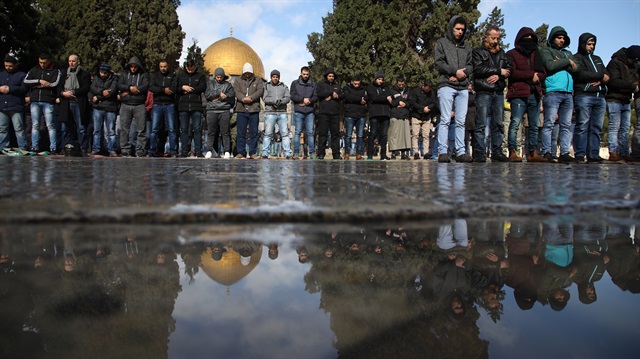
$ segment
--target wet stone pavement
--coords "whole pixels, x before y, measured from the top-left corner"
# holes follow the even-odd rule
[[[282,223],[291,222],[332,223],[373,222],[400,220],[427,220],[460,217],[492,217],[497,216],[544,215],[638,209],[640,202],[640,166],[615,164],[591,165],[531,164],[524,163],[440,164],[433,161],[387,162],[372,161],[198,160],[155,159],[46,158],[0,157],[0,200],[5,211],[0,218],[0,223],[156,223],[169,224],[192,223]]]
[[[23,157],[0,157],[0,358],[180,358],[521,358],[638,358],[640,343],[640,166],[627,164],[577,165],[512,163],[440,164],[433,161],[324,161]]]

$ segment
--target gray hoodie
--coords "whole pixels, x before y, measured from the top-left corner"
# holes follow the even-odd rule
[[[456,15],[450,19],[445,36],[437,40],[434,50],[435,65],[439,74],[438,83],[439,88],[445,86],[460,90],[466,89],[469,83],[468,77],[473,72],[472,61],[472,51],[471,46],[465,44],[465,40],[467,29],[467,22],[462,16]],[[455,23],[465,23],[465,31],[457,44],[454,40],[453,31]],[[464,71],[467,76],[463,81],[449,81],[450,76],[455,76],[457,69],[467,68]]]
[[[290,92],[288,87],[284,83],[280,82],[276,85],[275,85],[270,81],[264,84],[264,88],[263,101],[265,105],[265,114],[284,112],[288,111],[287,110],[287,105],[290,101]]]

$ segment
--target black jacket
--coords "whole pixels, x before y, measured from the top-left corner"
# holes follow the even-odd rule
[[[340,86],[337,82],[330,83],[326,81],[322,81],[324,82],[319,83],[317,89],[317,94],[319,101],[319,114],[328,115],[340,115],[340,104],[344,96],[344,95]],[[338,95],[338,99],[334,99],[332,96],[335,91]],[[328,100],[327,99],[328,97],[332,97]]]
[[[506,86],[506,78],[500,74],[502,69],[512,70],[512,66],[503,49],[500,49],[497,53],[493,54],[483,45],[481,47],[474,49],[472,54],[474,90],[479,93],[484,92],[502,92]],[[499,80],[493,84],[489,84],[486,79],[494,75],[499,75]]]
[[[132,105],[144,105],[146,100],[149,87],[149,77],[147,72],[144,72],[141,67],[136,73],[131,73],[127,68],[119,78],[118,87],[120,94],[120,99],[123,104]],[[141,92],[138,94],[134,94],[130,92],[130,86],[134,86]]]
[[[110,112],[117,112],[118,105],[117,102],[117,86],[119,78],[118,76],[111,72],[109,79],[103,80],[99,75],[95,75],[91,87],[91,97],[95,96],[98,102],[93,102],[93,108]],[[110,90],[110,96],[106,98],[103,94],[103,90]]]
[[[81,123],[85,125],[89,123],[91,117],[88,99],[90,94],[91,84],[91,78],[90,73],[79,67],[77,76],[79,84],[79,88],[73,90],[74,96],[77,97],[73,100],[63,97],[61,93],[65,91],[65,83],[67,72],[67,68],[61,71],[62,76],[58,86],[58,96],[60,100],[59,117],[61,121],[66,123],[69,121],[73,121],[72,115],[69,109],[69,103],[73,101],[77,102],[80,110]]]
[[[587,94],[597,96],[604,96],[607,91],[607,86],[603,84],[596,86],[591,86],[591,83],[603,80],[604,75],[608,73],[604,64],[600,57],[587,52],[586,45],[589,39],[593,38],[597,44],[597,39],[595,35],[588,33],[584,33],[579,38],[579,44],[577,53],[573,56],[578,67],[578,71],[572,74],[574,81],[574,95]]]
[[[343,102],[344,104],[344,116],[358,119],[366,117],[367,113],[367,105],[361,102],[364,97],[366,102],[367,97],[366,88],[362,85],[357,88],[353,87],[351,83],[350,83],[343,88],[344,98]]]
[[[626,55],[626,48],[622,48],[613,54],[611,59],[606,68],[610,75],[610,80],[608,84],[608,92],[606,96],[606,100],[609,101],[619,102],[625,104],[629,104],[631,99],[632,94],[636,87],[634,82],[638,83],[638,73]]]
[[[177,75],[173,72],[168,72],[164,74],[158,71],[150,75],[150,84],[149,91],[153,93],[154,103],[163,104],[167,104],[174,103],[176,98],[176,94],[178,89],[177,79]],[[169,88],[173,93],[172,95],[168,95],[164,92],[165,88]]]
[[[389,96],[391,96],[391,92],[387,89],[385,85],[378,86],[374,83],[368,85],[366,89],[368,106],[369,117],[390,117],[390,104],[387,98]]]
[[[411,115],[411,105],[409,97],[409,90],[406,86],[402,90],[395,86],[390,90],[392,99],[390,111],[390,117],[400,119],[409,119]],[[398,107],[401,101],[405,103],[405,107]]]
[[[52,65],[47,69],[42,69],[38,66],[31,69],[27,74],[24,80],[24,85],[30,89],[29,97],[31,102],[44,102],[54,104],[58,94],[57,87],[62,78],[60,70]],[[44,80],[50,83],[51,87],[42,87],[39,82],[40,80]]]
[[[411,117],[424,121],[429,120],[439,115],[439,107],[436,90],[433,87],[428,93],[424,91],[422,87],[418,87],[413,89],[410,93],[409,101],[410,101],[412,110],[411,113]],[[429,112],[424,112],[424,107],[428,107]]]
[[[178,76],[178,92],[179,96],[178,111],[203,111],[202,102],[202,94],[206,91],[207,82],[204,75],[196,71],[190,74],[186,71]],[[185,84],[194,88],[193,93],[186,93],[181,89]]]

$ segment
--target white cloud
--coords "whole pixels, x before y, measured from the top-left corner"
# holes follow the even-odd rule
[[[304,2],[283,0],[274,1],[217,2],[206,0],[204,1],[184,1],[178,9],[180,22],[186,35],[183,50],[183,57],[185,56],[187,47],[191,45],[193,37],[197,39],[200,47],[204,50],[214,42],[229,36],[229,29],[233,23],[233,37],[245,42],[254,49],[263,61],[266,76],[274,69],[281,71],[281,80],[288,85],[298,77],[300,68],[313,59],[306,48],[307,34],[315,31],[322,32],[322,16],[326,16],[332,5],[331,1],[314,1],[310,4]]]
[[[491,12],[494,8],[495,7],[497,7],[502,10],[503,15],[505,12],[503,8],[504,6],[509,0],[484,0],[479,3],[478,10],[481,12],[480,21],[484,20]]]

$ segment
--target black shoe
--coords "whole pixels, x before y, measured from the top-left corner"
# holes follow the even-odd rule
[[[553,163],[555,163],[556,162],[553,156],[548,152],[543,156],[548,162]]]
[[[568,153],[561,155],[558,160],[559,163],[566,163],[564,164],[576,163],[576,159],[573,157]]]
[[[201,153],[197,153],[196,156],[196,158],[205,158],[205,156]]]
[[[397,158],[395,154],[393,154],[390,158],[390,160],[396,160]]]
[[[414,160],[418,160],[420,159],[420,155],[417,153],[415,154],[414,155]],[[426,155],[425,158],[426,160]]]
[[[587,158],[587,163],[600,163],[604,162],[604,159],[599,156],[595,158]]]
[[[465,163],[469,163],[473,162],[473,161],[472,157],[465,153],[466,154],[464,154],[457,156],[454,158],[456,162]]]
[[[510,159],[501,152],[499,152],[491,157],[492,161],[501,162],[511,162],[511,159]]]
[[[485,163],[486,161],[486,157],[484,156],[479,156],[477,157],[473,157],[473,162],[481,163]]]
[[[380,160],[390,160],[390,158],[385,155],[384,155],[380,157]]]
[[[69,157],[82,157],[82,154],[80,150],[73,145],[72,144],[69,144],[65,145],[63,150],[64,156]]]
[[[575,159],[575,163],[579,163],[582,164],[587,163],[586,157],[584,156],[576,156]]]
[[[451,161],[451,160],[448,154],[440,154],[437,159],[439,163],[450,163]]]
[[[325,155],[324,157],[324,155],[321,155],[317,156],[317,159],[322,160],[324,160]]]

